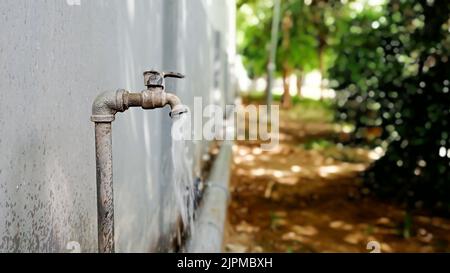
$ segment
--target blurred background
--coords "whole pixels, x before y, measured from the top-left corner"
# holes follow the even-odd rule
[[[450,252],[450,143],[449,139],[450,93],[450,1],[431,0],[238,0],[237,5],[237,43],[238,57],[236,63],[239,91],[244,104],[262,104],[271,103],[280,105],[280,146],[270,151],[261,151],[258,142],[235,142],[231,185],[232,195],[226,234],[226,251],[237,252]]]
[[[183,252],[190,239],[208,251],[218,251],[222,246],[223,213],[215,207],[225,208],[225,192],[211,196],[208,185],[219,177],[222,183],[217,189],[225,189],[229,171],[228,156],[233,148],[230,185],[231,195],[225,231],[224,250],[231,252],[450,252],[450,94],[450,1],[446,0],[162,0],[45,0],[1,0],[0,5],[0,185],[0,252],[71,252],[75,242],[81,252],[97,252],[96,166],[93,124],[90,120],[92,101],[101,91],[122,88],[137,92],[144,87],[142,72],[151,69],[180,72],[188,76],[183,80],[168,80],[166,87],[193,109],[194,99],[200,97],[204,103],[221,106],[233,104],[237,95],[244,105],[280,105],[280,144],[271,150],[262,150],[260,141],[235,141],[232,145],[196,140],[182,147],[172,144],[170,110],[146,111],[135,108],[118,115],[113,127],[115,238],[117,252]],[[185,190],[176,183],[178,177],[191,179],[195,187],[187,187],[199,203],[194,215],[206,215],[208,221],[196,221],[212,232],[188,233],[179,220],[180,210],[178,193]],[[177,160],[189,163],[193,168],[175,168]],[[201,211],[214,211],[221,217],[211,217]],[[213,226],[211,219],[221,220]]]

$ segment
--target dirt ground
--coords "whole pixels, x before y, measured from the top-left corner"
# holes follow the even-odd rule
[[[231,195],[225,239],[225,251],[230,252],[415,252],[450,252],[450,220],[425,213],[414,214],[411,227],[407,231],[410,235],[404,233],[405,213],[400,205],[377,199],[368,189],[363,187],[360,175],[376,157],[373,151],[361,148],[352,148],[337,144],[316,146],[310,144],[337,133],[333,124],[313,122],[305,122],[284,118],[280,125],[280,145],[271,151],[262,151],[258,142],[237,142],[233,148],[234,156],[231,182]]]

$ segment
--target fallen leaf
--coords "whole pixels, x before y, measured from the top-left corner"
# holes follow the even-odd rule
[[[350,244],[357,244],[361,242],[364,238],[364,236],[360,233],[351,233],[344,237],[344,241]]]
[[[316,228],[312,226],[308,225],[309,226],[304,226],[294,225],[292,228],[292,230],[296,233],[300,235],[309,236],[313,236],[317,234],[318,234],[318,232]]]
[[[299,235],[298,235],[294,232],[289,232],[283,235],[282,236],[282,240],[289,241],[305,242],[305,238]]]
[[[236,227],[236,231],[238,232],[242,232],[249,233],[258,232],[260,228],[255,226],[253,226],[249,224],[245,221],[241,221]]]
[[[227,251],[232,252],[239,253],[243,253],[247,251],[247,247],[243,245],[235,244],[227,244],[225,247]]]

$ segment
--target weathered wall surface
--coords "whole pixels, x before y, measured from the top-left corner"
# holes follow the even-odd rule
[[[53,0],[1,0],[0,6],[0,252],[65,252],[70,241],[79,242],[82,251],[97,251],[94,136],[93,125],[89,120],[92,101],[98,93],[104,90],[123,88],[134,91],[144,89],[142,72],[150,68],[172,70],[185,73],[188,77],[181,81],[169,80],[168,89],[178,94],[186,104],[192,106],[194,96],[202,96],[205,102],[214,100],[223,104],[231,89],[225,82],[232,67],[234,24],[234,1],[190,0],[108,0],[80,1],[80,5],[67,5],[79,1]],[[172,192],[168,184],[171,172],[170,143],[170,121],[167,109],[150,111],[133,109],[117,115],[113,126],[113,141],[116,238],[116,251],[170,251],[171,228],[176,219]],[[192,146],[193,168],[198,171],[204,143],[198,142]],[[217,78],[221,84],[214,84],[214,67],[221,65]],[[223,38],[215,45],[214,34],[217,30]]]

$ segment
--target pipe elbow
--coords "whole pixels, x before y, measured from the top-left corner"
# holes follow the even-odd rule
[[[126,103],[124,103],[124,94],[129,93],[124,90],[118,90],[116,91],[108,91],[104,92],[97,96],[93,103],[92,108],[92,112],[91,121],[96,122],[110,122],[114,121],[116,112],[124,112],[127,108]]]

